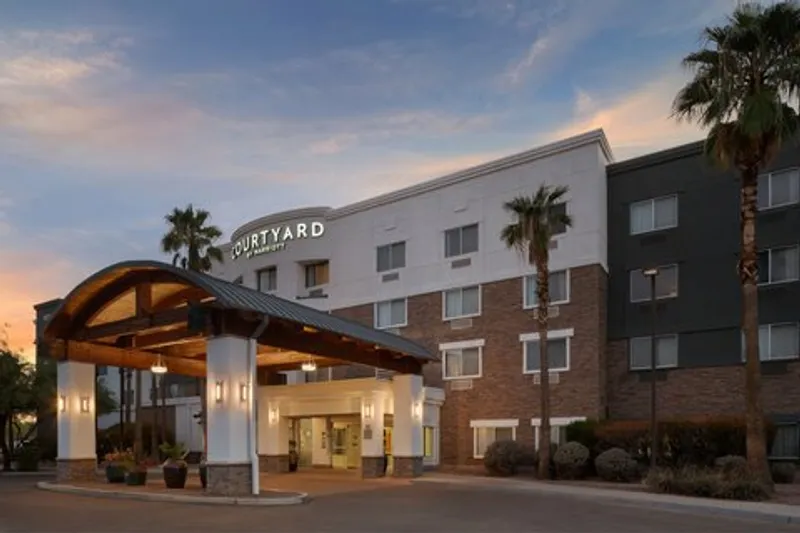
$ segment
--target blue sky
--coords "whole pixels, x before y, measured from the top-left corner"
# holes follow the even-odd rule
[[[308,205],[341,205],[596,127],[604,127],[618,159],[696,139],[701,133],[668,120],[670,100],[686,75],[679,67],[680,57],[697,46],[701,27],[719,20],[736,3],[731,0],[673,0],[667,3],[630,0],[142,0],[0,1],[0,257],[0,323],[7,322],[13,343],[28,344],[33,303],[61,295],[98,268],[124,258],[157,257],[164,213],[190,202],[208,209],[227,235],[243,222],[270,212]]]

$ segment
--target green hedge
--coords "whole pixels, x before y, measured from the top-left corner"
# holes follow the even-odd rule
[[[116,449],[125,449],[133,447],[135,440],[135,423],[125,424],[124,433],[122,440],[120,438],[120,425],[119,423],[104,430],[98,430],[97,438],[98,454],[101,458],[107,453]],[[143,454],[149,456],[151,453],[151,434],[153,430],[153,425],[147,422],[142,422],[142,434]],[[175,443],[175,435],[167,428],[166,435],[167,442],[171,443]],[[159,427],[157,435],[160,444],[161,429]]]
[[[658,428],[660,447],[659,462],[662,466],[677,467],[686,465],[713,466],[716,458],[729,455],[746,456],[745,423],[743,418],[692,418],[690,419],[674,419],[659,421]],[[611,448],[622,448],[638,461],[645,462],[650,458],[648,452],[650,445],[650,425],[648,420],[635,420],[633,421],[589,421],[572,423],[566,429],[567,440],[580,442],[590,449],[593,457]],[[775,427],[768,423],[767,432],[767,440],[770,447],[775,434]]]

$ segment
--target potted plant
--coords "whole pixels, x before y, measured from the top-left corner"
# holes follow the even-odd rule
[[[202,487],[204,490],[207,486],[207,466],[205,457],[204,455],[199,464],[199,474]]]
[[[289,458],[288,456],[289,464],[289,472],[295,472],[298,467],[299,458],[298,454],[296,450],[296,441],[290,439],[289,446]]]
[[[124,450],[115,449],[114,451],[106,454],[104,459],[106,478],[109,483],[125,483],[126,464],[135,462],[133,453],[130,449]]]
[[[146,484],[147,476],[147,470],[148,466],[146,462],[133,460],[125,464],[125,483],[130,486],[142,486]]]
[[[185,487],[187,475],[187,464],[184,458],[188,452],[180,442],[173,445],[164,442],[160,447],[160,451],[165,455],[166,459],[162,466],[164,480],[167,488],[180,489]]]

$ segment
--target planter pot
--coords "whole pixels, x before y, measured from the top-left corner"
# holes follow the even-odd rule
[[[207,487],[207,466],[205,465],[200,465],[199,468],[199,472],[201,484],[204,489]]]
[[[187,475],[187,468],[185,465],[181,466],[173,465],[165,465],[162,470],[165,483],[167,488],[174,489],[181,489],[185,487]]]
[[[126,472],[123,466],[115,464],[108,464],[105,470],[106,478],[109,483],[124,483],[126,479]]]
[[[289,465],[289,472],[293,472],[297,471],[298,465],[298,463],[296,462],[290,462]]]
[[[147,476],[147,471],[135,471],[133,472],[127,472],[125,476],[125,483],[130,486],[142,486],[146,484]]]

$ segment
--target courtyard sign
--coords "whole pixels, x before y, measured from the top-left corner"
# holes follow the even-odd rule
[[[254,256],[283,250],[288,242],[296,239],[313,238],[319,238],[324,234],[325,228],[323,222],[312,222],[310,223],[297,223],[293,225],[279,226],[254,232],[239,239],[232,245],[231,256],[234,260],[244,254],[247,259]]]

